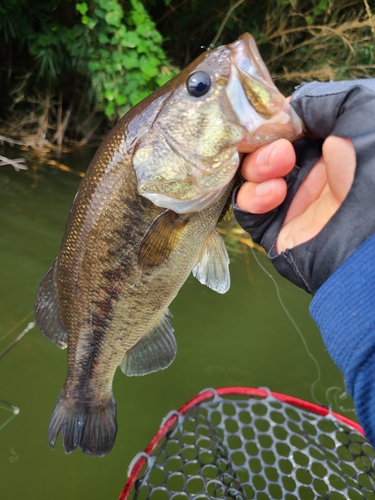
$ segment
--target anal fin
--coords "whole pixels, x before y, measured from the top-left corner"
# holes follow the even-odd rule
[[[146,335],[139,340],[137,344],[128,351],[120,365],[121,370],[128,376],[139,376],[148,374],[168,367],[173,361],[175,357],[177,349],[176,341],[173,332],[173,328],[169,320],[171,313],[167,310],[157,325]]]
[[[59,314],[55,287],[54,274],[57,259],[55,259],[51,266],[51,267],[43,279],[39,287],[34,309],[36,320],[40,329],[47,339],[54,343],[62,349],[67,348],[68,338],[67,331],[61,322]]]
[[[230,287],[230,278],[229,265],[230,261],[224,241],[215,228],[207,236],[198,258],[198,262],[192,271],[193,276],[197,278],[200,282],[215,291],[222,294],[227,292]]]

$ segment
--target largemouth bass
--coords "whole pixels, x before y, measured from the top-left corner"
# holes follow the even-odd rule
[[[35,306],[36,318],[43,334],[61,348],[68,347],[68,375],[53,412],[49,428],[49,443],[54,448],[57,435],[61,431],[65,452],[70,453],[77,447],[86,453],[102,456],[112,449],[116,435],[116,406],[112,391],[112,380],[118,366],[128,376],[143,375],[168,367],[177,353],[168,307],[191,272],[203,283],[222,294],[230,287],[229,260],[224,244],[215,227],[230,194],[242,152],[249,152],[280,137],[292,140],[301,135],[302,127],[298,117],[274,85],[251,36],[247,34],[234,43],[204,53],[177,76],[127,113],[107,136],[93,158],[72,205],[59,253],[40,285]]]

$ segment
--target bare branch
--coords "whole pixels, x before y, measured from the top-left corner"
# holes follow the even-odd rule
[[[218,31],[210,46],[214,46],[219,38],[225,26],[228,21],[234,10],[240,6],[244,1],[245,0],[238,0],[235,4],[230,7],[220,26]]]
[[[23,141],[12,139],[8,137],[1,135],[0,136],[0,142],[6,142],[10,144],[13,144],[27,146],[27,144]]]

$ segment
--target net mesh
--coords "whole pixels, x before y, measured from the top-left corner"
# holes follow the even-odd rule
[[[339,421],[330,414],[324,417],[285,403],[270,396],[265,399],[253,398],[221,398],[216,394],[213,400],[200,403],[178,418],[176,425],[163,437],[150,455],[129,495],[121,498],[161,500],[210,499],[216,498],[237,499],[325,499],[340,500],[375,499],[375,451],[361,434]]]

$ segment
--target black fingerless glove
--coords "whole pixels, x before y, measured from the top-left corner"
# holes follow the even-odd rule
[[[297,158],[295,168],[286,178],[288,189],[285,201],[276,209],[268,213],[260,215],[250,214],[239,209],[235,203],[237,190],[233,194],[233,204],[236,220],[250,234],[254,241],[266,249],[272,262],[279,273],[298,286],[310,293],[314,294],[336,269],[371,235],[375,233],[375,80],[361,80],[350,82],[313,83],[301,86],[292,96],[291,104],[303,122],[308,132],[321,139],[313,140],[304,138],[294,143]],[[320,157],[323,139],[330,135],[351,139],[355,148],[357,165],[353,184],[346,198],[339,209],[317,235],[308,241],[277,255],[276,248],[276,241],[291,203],[300,185]]]

